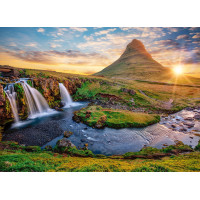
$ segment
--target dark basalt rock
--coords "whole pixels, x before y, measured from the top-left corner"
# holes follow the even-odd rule
[[[71,141],[66,138],[64,138],[60,140],[56,143],[58,147],[75,147],[75,146]]]

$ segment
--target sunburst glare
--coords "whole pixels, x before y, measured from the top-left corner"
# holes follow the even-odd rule
[[[182,66],[178,65],[180,66],[175,66],[173,70],[176,75],[179,75],[183,74],[183,70]]]

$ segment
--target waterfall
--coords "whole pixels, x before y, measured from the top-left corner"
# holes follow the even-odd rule
[[[61,83],[59,83],[60,92],[61,96],[61,103],[65,106],[63,107],[68,107],[73,105],[73,102],[71,97],[68,91],[65,86]]]
[[[53,111],[49,108],[49,107],[45,99],[40,93],[39,91],[27,84],[26,80],[21,80],[22,87],[23,87],[27,102],[29,113],[29,118],[33,118],[38,117],[36,116],[49,112]]]
[[[17,106],[16,101],[16,92],[14,90],[14,84],[9,84],[4,90],[7,96],[10,103],[11,107],[14,117],[15,122],[19,122],[19,118]]]

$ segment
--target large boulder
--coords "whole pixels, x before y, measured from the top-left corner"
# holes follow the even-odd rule
[[[56,143],[59,148],[66,147],[75,147],[75,146],[71,141],[66,138],[64,138],[60,140]]]

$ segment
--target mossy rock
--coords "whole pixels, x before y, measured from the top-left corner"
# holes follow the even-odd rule
[[[74,112],[73,120],[77,122],[82,122],[88,125],[89,126],[96,128],[102,128],[106,127],[115,128],[120,128],[133,127],[137,128],[144,127],[151,125],[160,121],[160,116],[158,115],[143,113],[138,113],[125,110],[122,110],[103,108],[100,106],[89,106],[87,107],[82,109],[78,111]]]

